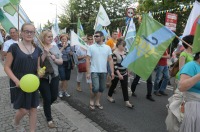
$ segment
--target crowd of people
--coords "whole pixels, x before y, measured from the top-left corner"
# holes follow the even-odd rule
[[[105,109],[101,103],[101,96],[107,86],[108,87],[107,100],[111,103],[115,103],[113,96],[118,83],[120,81],[125,106],[131,109],[135,106],[129,101],[128,88],[128,80],[130,73],[127,68],[123,67],[121,64],[127,54],[126,45],[126,41],[122,38],[117,38],[117,31],[113,31],[112,35],[109,39],[105,40],[103,32],[97,31],[92,35],[82,38],[88,46],[88,50],[79,45],[71,46],[68,34],[61,34],[59,37],[60,42],[56,45],[52,45],[53,37],[51,30],[44,30],[40,33],[39,38],[42,42],[40,46],[34,42],[35,33],[36,31],[34,25],[25,22],[22,27],[20,32],[15,28],[13,27],[9,29],[10,39],[4,35],[5,41],[1,49],[2,59],[5,62],[4,67],[5,71],[10,79],[10,87],[15,87],[10,89],[11,104],[13,104],[13,108],[17,110],[13,122],[14,129],[25,131],[20,122],[25,115],[29,114],[30,121],[29,123],[31,132],[36,132],[37,108],[39,105],[39,94],[42,96],[43,108],[48,127],[52,128],[56,127],[51,114],[51,104],[56,101],[57,97],[63,98],[63,96],[70,97],[70,95],[67,91],[72,69],[73,70],[76,64],[77,69],[76,89],[78,93],[82,91],[81,83],[84,79],[88,83],[90,94],[89,109],[93,111],[96,109]],[[179,56],[179,71],[175,78],[176,86],[180,91],[185,93],[185,117],[180,127],[180,132],[194,132],[200,131],[200,127],[198,127],[199,120],[198,111],[200,109],[199,102],[200,59],[200,53],[196,53],[193,62],[192,47],[187,45],[192,45],[194,36],[190,35],[184,37],[183,40],[189,44],[183,44],[184,49]],[[170,57],[168,50],[166,50],[159,61],[155,69],[155,79],[153,85],[152,78],[152,74],[147,80],[147,93],[146,98],[150,101],[156,101],[152,96],[152,91],[157,96],[169,96],[166,92],[166,88],[170,78],[169,71],[169,67],[167,61]],[[38,76],[40,80],[40,86],[35,92],[27,93],[21,90],[19,84],[21,78],[27,74],[33,74]],[[136,97],[136,87],[140,79],[140,75],[134,75],[134,79],[131,85],[132,96]],[[46,68],[45,74],[39,74],[38,71],[45,66]],[[84,66],[85,70],[79,70],[79,66]],[[5,30],[1,30],[2,33]]]

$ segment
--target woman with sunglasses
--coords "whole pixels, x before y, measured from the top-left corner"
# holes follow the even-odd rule
[[[126,107],[131,108],[133,108],[133,105],[129,102],[128,91],[128,72],[126,68],[121,65],[121,63],[126,56],[125,48],[126,44],[126,43],[122,38],[118,38],[120,39],[117,39],[116,47],[115,51],[114,51],[112,56],[114,65],[114,71],[115,77],[112,81],[112,83],[108,92],[108,96],[107,98],[109,102],[114,103],[115,101],[112,97],[114,91],[116,87],[119,80],[120,80],[121,85],[124,99]]]

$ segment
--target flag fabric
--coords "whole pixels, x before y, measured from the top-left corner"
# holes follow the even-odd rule
[[[123,60],[122,65],[135,73],[145,80],[149,79],[148,78],[152,73],[159,60],[175,36],[175,34],[157,21],[146,14],[144,14],[143,17],[142,22],[136,35],[133,45],[132,45],[126,58]]]
[[[119,28],[117,28],[118,36],[118,38],[122,37],[122,34]]]
[[[193,45],[192,51],[194,54],[198,52],[200,52],[200,16],[198,19],[196,30],[194,37],[194,41],[192,47]]]
[[[57,37],[59,34],[59,28],[57,19],[56,17],[55,22],[53,26],[54,29]]]
[[[88,45],[77,35],[74,31],[71,31],[71,38],[70,36],[71,40],[71,46],[78,45],[83,48],[87,50],[88,49]]]
[[[78,18],[77,27],[77,32],[78,36],[82,38],[83,37],[85,36],[83,28],[81,22],[80,23],[80,18]]]
[[[111,23],[107,14],[105,10],[101,4],[100,5],[99,11],[97,15],[96,20],[94,27],[95,32],[96,31],[100,31],[98,30],[95,29],[100,25],[103,26],[107,26],[111,24],[109,23]]]
[[[195,33],[197,23],[198,19],[198,18],[200,15],[200,3],[197,1],[195,1],[193,5],[193,8],[191,12],[187,21],[187,22],[186,26],[184,30],[183,37],[187,35],[194,35]]]
[[[133,23],[133,18],[131,18],[128,28],[125,38],[126,44],[126,48],[129,50],[130,49],[132,44],[133,44],[136,34],[136,29],[134,21]]]
[[[56,44],[59,43],[59,40],[57,32],[56,32],[54,27],[52,26],[51,30],[53,35],[53,40]]]
[[[7,0],[0,0],[0,7],[2,7],[6,5],[11,1]]]
[[[12,16],[6,12],[4,12],[1,8],[0,10],[0,22],[2,26],[6,31],[7,32],[9,32],[9,30],[11,27],[15,27],[18,28],[18,15],[17,11],[14,15],[15,16]],[[24,21],[20,16],[19,19],[19,27],[21,30],[21,27],[26,21],[27,22],[29,22],[30,24],[31,21],[21,6],[19,6],[19,12],[21,15],[25,20],[25,21],[24,23]]]
[[[1,46],[4,42],[4,40],[0,31],[0,44]]]
[[[13,5],[17,9],[18,5],[20,4],[20,0],[9,0],[10,2],[9,3],[3,6],[3,10],[9,14],[13,16],[16,13],[16,10],[12,6]],[[12,5],[11,5],[12,4]]]

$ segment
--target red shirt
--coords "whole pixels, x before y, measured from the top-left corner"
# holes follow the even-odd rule
[[[167,64],[167,58],[162,58],[162,56],[158,63],[158,65],[162,66],[166,66]],[[163,55],[163,56],[167,56],[168,54],[166,50]]]

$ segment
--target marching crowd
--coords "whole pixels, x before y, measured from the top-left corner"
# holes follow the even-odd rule
[[[77,84],[76,91],[82,92],[81,83],[85,77],[90,90],[89,110],[103,109],[103,105],[101,103],[101,96],[105,88],[109,88],[107,100],[112,103],[116,103],[113,94],[118,83],[120,81],[123,96],[126,108],[127,107],[131,109],[135,106],[129,101],[128,90],[128,78],[130,74],[127,68],[123,67],[121,63],[127,55],[126,48],[126,43],[124,39],[117,37],[117,31],[113,31],[111,37],[107,40],[105,40],[104,35],[101,31],[96,31],[94,35],[81,38],[89,45],[87,50],[82,47],[77,45],[71,47],[68,34],[62,34],[59,36],[60,40],[60,44],[52,45],[53,37],[51,30],[44,30],[38,35],[43,45],[39,46],[34,42],[35,33],[36,31],[34,25],[25,22],[22,27],[20,32],[15,28],[10,28],[9,32],[10,38],[5,36],[5,30],[0,30],[5,40],[1,50],[2,58],[5,62],[4,67],[5,71],[10,79],[10,86],[15,88],[10,88],[11,100],[14,109],[17,109],[13,122],[13,125],[17,131],[26,131],[20,124],[21,119],[27,114],[29,114],[29,119],[30,131],[32,132],[36,131],[37,112],[37,108],[39,105],[39,94],[42,96],[43,102],[44,113],[49,127],[52,128],[56,127],[53,121],[51,113],[51,104],[56,100],[58,96],[62,98],[63,96],[70,97],[70,95],[67,91],[69,79],[70,80],[71,71],[77,64]],[[200,131],[199,122],[199,116],[198,112],[200,108],[199,104],[200,96],[199,84],[200,76],[200,53],[196,53],[193,58],[191,44],[192,46],[194,36],[190,35],[184,37],[183,40],[189,44],[183,43],[181,48],[173,53],[178,56],[179,70],[175,77],[176,87],[180,91],[185,93],[184,100],[184,118],[179,125],[181,132],[196,132]],[[155,101],[152,95],[152,91],[157,96],[165,96],[169,95],[165,91],[170,78],[168,62],[166,61],[171,58],[167,50],[166,50],[155,68],[155,75],[154,86],[152,82],[152,74],[147,80],[147,89],[146,100]],[[26,74],[31,74],[29,73],[37,75],[40,79],[40,85],[37,91],[31,93],[27,93],[21,90],[19,84],[21,78]],[[136,96],[136,87],[140,79],[140,75],[135,75],[134,79],[131,85],[132,96]],[[47,68],[44,74],[38,74],[38,72],[44,65]],[[172,129],[167,129],[170,131],[176,131]]]

